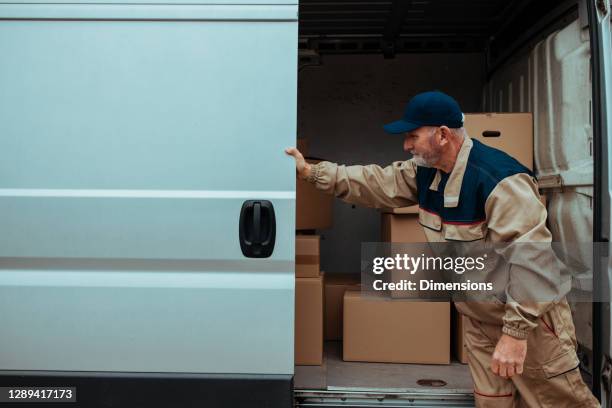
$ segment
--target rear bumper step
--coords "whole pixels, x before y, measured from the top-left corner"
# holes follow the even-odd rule
[[[428,408],[454,408],[475,407],[472,393],[464,390],[453,392],[447,390],[443,391],[425,391],[420,390],[410,391],[358,390],[305,390],[295,389],[294,394],[297,408],[304,407],[318,407],[323,408],[340,407],[349,408],[374,407],[397,408],[409,407]]]

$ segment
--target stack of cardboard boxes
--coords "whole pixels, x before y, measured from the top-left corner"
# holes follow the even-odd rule
[[[345,315],[344,328],[343,359],[349,361],[437,364],[450,364],[450,302],[432,301],[419,292],[408,292],[392,291],[384,296],[376,296],[365,293],[360,294],[348,292],[344,297],[344,307]],[[411,248],[420,252],[427,251],[426,238],[418,221],[418,211],[414,208],[400,209],[395,213],[383,213],[381,223],[381,241],[391,243],[415,243]],[[415,279],[393,270],[387,279],[396,282],[402,279]]]
[[[322,194],[312,186],[298,179],[297,196],[296,275],[296,339],[295,364],[321,364],[323,359],[323,340],[343,340],[343,360],[348,361],[436,364],[449,364],[451,359],[451,344],[458,362],[467,363],[467,355],[464,343],[465,316],[460,315],[450,302],[433,300],[428,293],[392,291],[383,296],[376,296],[360,291],[360,275],[327,275],[324,282],[320,267],[320,237],[313,231],[331,227],[332,196]],[[532,115],[528,113],[515,114],[466,114],[465,126],[470,137],[509,153],[529,169],[533,169],[533,142]],[[411,243],[414,251],[425,254],[428,250],[426,235],[418,220],[418,205],[384,212],[381,221],[381,241],[392,243]],[[390,281],[396,282],[402,279],[415,279],[415,276],[405,276],[403,272],[391,271]],[[417,275],[416,280],[427,277]],[[302,141],[302,152],[306,144]]]
[[[312,184],[298,178],[296,181],[296,231],[307,231],[312,233],[315,230],[326,229],[332,227],[332,210],[334,196],[325,194],[317,190]],[[308,158],[308,143],[306,139],[298,139],[297,148],[304,156],[307,162],[313,164],[317,163],[321,160],[311,159]]]
[[[296,255],[295,310],[296,315],[295,324],[295,364],[302,365],[321,365],[323,355],[323,274],[320,270],[319,256],[320,240],[319,235],[296,235]]]
[[[315,234],[315,230],[329,228],[332,222],[332,214],[333,196],[324,194],[305,181],[298,179],[296,183],[296,228],[295,253],[295,353],[295,365],[321,365],[323,360],[323,314],[324,300],[323,289],[324,275],[320,267],[320,236]],[[298,149],[302,154],[307,155],[307,142],[303,139],[298,139]]]

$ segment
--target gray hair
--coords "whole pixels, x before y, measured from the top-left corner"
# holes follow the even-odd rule
[[[452,134],[456,137],[462,140],[463,140],[467,137],[467,133],[464,127],[460,127],[462,128],[449,128]],[[436,129],[438,129],[438,126],[429,126],[430,132],[430,136],[434,136],[433,135]]]
[[[457,137],[461,139],[465,139],[467,137],[467,133],[464,127],[460,127],[462,128],[454,128],[450,129],[453,134]]]

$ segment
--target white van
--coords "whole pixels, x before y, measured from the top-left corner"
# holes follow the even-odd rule
[[[312,368],[294,366],[295,164],[282,150],[295,144],[296,134],[310,138],[312,155],[343,163],[380,163],[406,159],[400,140],[383,133],[381,125],[399,116],[405,102],[419,91],[439,88],[457,99],[465,112],[533,112],[534,121],[534,163],[540,186],[548,199],[549,224],[555,240],[569,247],[576,242],[610,242],[609,121],[612,117],[612,55],[609,0],[556,1],[540,0],[368,0],[263,0],[134,0],[129,2],[82,0],[16,0],[0,3],[0,388],[0,401],[22,387],[73,388],[75,401],[66,405],[92,407],[273,407],[310,406],[465,407],[473,404],[467,366],[358,365],[343,362],[328,344],[326,365]],[[605,407],[611,405],[612,358],[610,302],[573,303],[584,375]],[[360,242],[379,241],[379,213],[336,202],[334,227],[323,232],[321,269],[342,273],[357,270]],[[576,254],[585,265],[593,265],[593,285],[575,283],[575,290],[593,292],[595,299],[610,299],[608,250]],[[242,208],[251,207],[260,217],[262,233],[269,237],[268,254],[244,251]]]

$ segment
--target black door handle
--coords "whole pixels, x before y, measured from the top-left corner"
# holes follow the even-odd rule
[[[262,242],[260,240],[261,230],[261,203],[255,202],[253,205],[253,242],[258,244]]]
[[[275,232],[276,228],[274,208],[271,202],[266,200],[248,200],[243,203],[241,210],[239,224],[239,237],[241,249],[244,256],[255,258],[262,258],[269,257],[273,252],[275,241]]]

